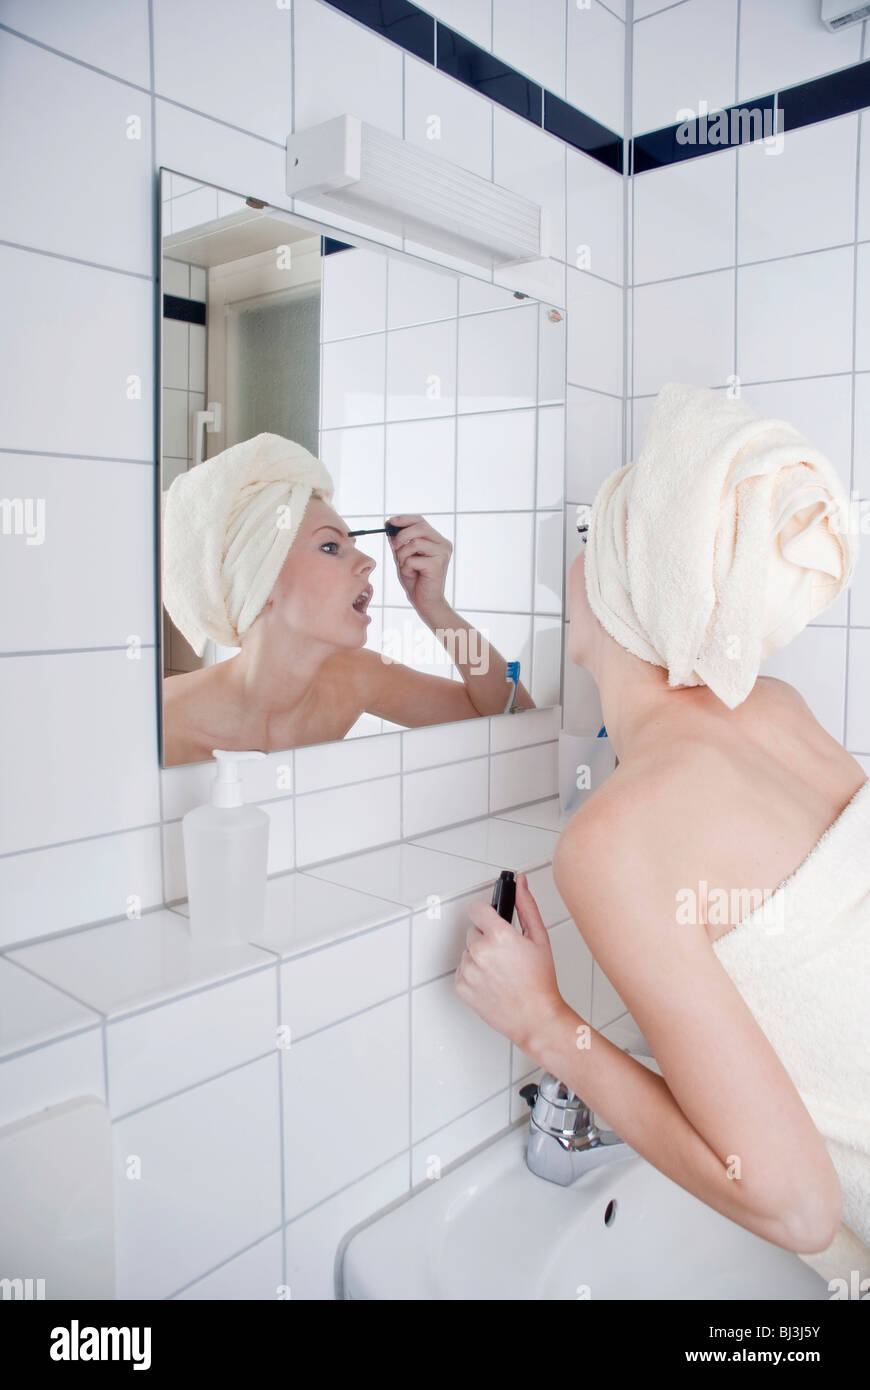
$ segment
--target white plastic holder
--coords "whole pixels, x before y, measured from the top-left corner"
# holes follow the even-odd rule
[[[598,788],[615,769],[616,755],[607,736],[599,738],[592,734],[580,734],[560,729],[558,737],[558,761],[560,810],[562,814],[571,814]]]

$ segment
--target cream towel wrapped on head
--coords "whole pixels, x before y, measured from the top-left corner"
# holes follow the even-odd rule
[[[607,633],[632,654],[667,669],[669,686],[707,685],[729,709],[739,705],[751,691],[764,658],[785,645],[848,586],[857,558],[857,536],[850,526],[847,495],[829,460],[785,420],[761,417],[742,400],[708,388],[668,382],[656,397],[637,459],[606,478],[594,500],[586,542],[585,581],[589,604]]]
[[[228,646],[236,646],[263,608],[275,584],[312,494],[330,502],[334,494],[333,481],[324,464],[298,443],[274,434],[263,433],[229,448],[176,477],[163,497],[163,600],[169,616],[199,657],[203,655],[207,638]]]

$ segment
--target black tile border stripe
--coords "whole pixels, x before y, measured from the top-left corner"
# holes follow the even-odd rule
[[[641,173],[712,153],[870,107],[870,59],[784,90],[757,97],[685,122],[625,139],[452,29],[409,0],[323,0],[327,4],[448,75],[618,173]]]
[[[163,318],[204,325],[206,324],[206,302],[163,293]]]
[[[391,40],[404,49],[542,130],[573,146],[619,173],[623,173],[625,141],[621,135],[608,129],[511,66],[407,0],[325,0],[326,4],[355,19],[373,31]],[[424,21],[433,28],[433,43],[430,51],[427,28],[425,42],[420,38],[425,30],[413,27],[416,20]]]
[[[870,59],[830,74],[699,117],[695,120],[636,136],[631,140],[632,152],[630,172],[635,174],[742,145],[758,138],[780,134],[870,107]]]

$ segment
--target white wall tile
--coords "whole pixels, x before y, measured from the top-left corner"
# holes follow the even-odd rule
[[[870,686],[870,632],[866,629],[853,629],[848,636],[849,649],[848,700],[847,725],[845,743],[847,748],[870,755],[870,702],[866,696]]]
[[[297,862],[299,866],[342,855],[352,854],[374,845],[399,838],[401,832],[399,814],[400,780],[397,776],[370,780],[336,790],[316,792],[295,799]]]
[[[508,1039],[488,1026],[458,995],[453,975],[420,986],[412,991],[412,1140],[417,1142],[503,1089],[509,1084],[510,1046]]]
[[[275,1300],[282,1282],[283,1252],[283,1233],[275,1232],[239,1255],[229,1260],[211,1273],[191,1284],[174,1298],[186,1300]]]
[[[749,384],[741,387],[741,394],[746,402],[761,415],[785,420],[792,424],[817,448],[827,455],[848,493],[851,447],[851,401],[852,383],[851,374],[837,376]]]
[[[285,1229],[286,1270],[291,1299],[333,1300],[335,1296],[334,1272],[338,1246],[348,1231],[405,1192],[408,1186],[408,1157],[404,1154],[381,1165],[368,1175],[288,1224]]]
[[[844,742],[844,707],[846,668],[846,632],[842,629],[819,626],[808,626],[785,647],[767,658],[760,667],[760,674],[777,676],[795,686],[806,701],[815,717],[830,734],[840,742]]]
[[[591,5],[580,7],[568,0],[566,96],[569,102],[600,123],[620,134],[624,133],[624,112],[625,24],[608,7],[593,0]]]
[[[566,21],[566,0],[538,0],[532,7],[524,0],[493,0],[493,25],[492,50],[499,58],[558,95],[563,96],[565,89]]]
[[[490,788],[490,804],[492,811],[517,805],[524,801],[551,795],[558,790],[557,761],[557,744],[553,742],[497,755],[491,759]]]
[[[537,128],[529,122],[496,105],[493,109],[493,133],[494,151],[493,176],[496,183],[518,193],[543,207],[548,220],[549,255],[561,260],[565,257],[566,144]],[[511,285],[517,274],[511,268]]]
[[[5,793],[0,822],[0,852],[6,853],[153,823],[159,819],[154,666],[153,650],[143,649],[139,660],[128,660],[125,650],[6,658],[0,700]],[[131,729],[142,731],[131,740]]]
[[[523,711],[520,718],[515,714],[504,714],[492,718],[491,749],[493,754],[544,742],[557,737],[559,726],[558,710],[548,709],[534,710],[528,709]]]
[[[16,333],[4,336],[0,364],[5,390],[4,448],[143,460],[153,458],[153,291],[150,281],[5,246],[0,249],[0,291],[6,322],[16,324]],[[138,377],[140,396],[127,397],[133,375]]]
[[[592,157],[569,147],[567,151],[567,226],[566,261],[580,270],[588,269],[594,274],[621,285],[624,271],[623,258],[623,209],[624,183],[621,177]]]
[[[567,352],[567,379],[570,383],[618,395],[622,394],[623,293],[618,287],[597,279],[592,275],[569,267],[567,274],[567,319],[568,329]]]
[[[432,0],[426,6],[426,11],[436,17],[442,23],[464,35],[478,45],[486,49],[491,49],[492,11],[492,0]]]
[[[74,927],[119,916],[127,912],[134,897],[138,898],[142,911],[164,902],[160,870],[160,830],[156,827],[103,837],[79,840],[52,848],[0,858],[0,897],[5,905],[0,930],[0,947]]]
[[[773,3],[769,0],[742,0],[740,19],[740,77],[738,99],[742,100],[799,84],[826,73],[859,62],[861,50],[861,25],[854,25],[835,33],[828,31],[820,22],[820,6],[813,0],[790,0],[786,3]]]
[[[274,966],[250,973],[225,985],[208,988],[171,1003],[111,1022],[107,1027],[109,1102],[112,1115],[117,1117],[263,1055],[276,1046],[277,994]]]
[[[3,8],[3,24],[72,57],[132,83],[147,87],[149,82],[148,0],[86,0],[74,10],[61,3],[51,3],[34,6],[29,0],[5,0]]]
[[[344,941],[307,953],[280,966],[281,1002],[280,1025],[290,1029],[290,1048],[305,1035],[333,1024],[407,990],[409,983],[409,921],[404,919],[358,934]]]
[[[238,127],[282,143],[292,127],[290,93],[291,45],[291,15],[286,7],[270,6],[242,10],[234,0],[188,0],[183,6],[168,0],[154,0],[153,16],[155,92]]]
[[[54,987],[13,961],[0,957],[0,1054],[11,1054],[26,1048],[49,1042],[61,1036],[96,1024],[99,1020],[97,1014],[66,992]]]
[[[280,1224],[281,1207],[278,1117],[278,1059],[275,1055],[238,1068],[221,1077],[128,1116],[113,1126],[117,1245],[117,1292],[119,1299],[163,1299]],[[130,1176],[132,1155],[140,1159],[141,1177]]]
[[[737,249],[739,262],[779,257],[841,244],[853,240],[855,213],[855,171],[858,117],[856,113],[788,132],[778,153],[761,141],[756,141],[735,152],[738,160],[739,214]],[[717,160],[716,156],[689,161],[690,165],[706,165]],[[812,199],[806,196],[809,187],[815,190]]]
[[[406,774],[402,784],[403,806],[403,828],[406,836],[421,834],[452,821],[458,821],[485,814],[488,808],[488,758],[473,760]]]
[[[852,359],[852,248],[841,248],[743,267],[737,271],[737,374],[745,381],[808,376],[849,371]]]
[[[735,215],[735,151],[729,150],[685,161],[636,176],[634,184],[635,235],[634,284],[714,270],[733,263]]]
[[[870,371],[870,243],[864,242],[857,247],[856,322],[855,371]]]
[[[355,115],[375,126],[398,135],[402,135],[402,52],[400,48],[317,0],[294,0],[293,43],[295,131],[301,131],[341,114]]]
[[[600,485],[609,474],[622,465],[622,403],[620,399],[568,385],[566,448],[566,501],[591,503]]]
[[[645,132],[676,124],[679,110],[699,111],[699,102],[704,101],[710,113],[731,105],[735,99],[737,0],[686,0],[638,23],[634,30],[633,119],[635,133]]]
[[[860,113],[860,152],[859,175],[859,209],[858,240],[870,240],[870,116],[866,110]]]
[[[102,1028],[97,1026],[0,1061],[0,1125],[6,1125],[33,1115],[46,1108],[74,1098],[91,1095],[105,1100]]]
[[[489,99],[435,69],[432,65],[405,54],[405,112],[404,139],[458,166],[487,179],[492,178],[492,134],[493,106]]]
[[[0,92],[0,126],[16,135],[0,145],[0,177],[4,187],[26,189],[26,196],[5,198],[0,213],[0,235],[4,240],[146,275],[150,274],[150,195],[148,161],[150,153],[150,105],[147,95],[4,32],[0,36],[0,62],[5,77]],[[139,118],[138,138],[129,138],[131,118]]]
[[[397,773],[400,769],[399,742],[386,736],[345,742],[317,745],[296,749],[294,753],[295,769],[295,792],[299,794]]]
[[[428,1180],[437,1180],[446,1166],[503,1129],[508,1122],[508,1109],[506,1093],[502,1092],[441,1129],[412,1149],[412,1182],[416,1184]]]
[[[403,748],[403,769],[406,773],[430,766],[482,756],[488,752],[489,738],[489,721],[485,719],[470,719],[405,731],[402,736]]]
[[[635,290],[634,391],[640,394],[657,393],[666,381],[681,381],[710,386],[724,383],[733,371],[734,349],[734,271],[724,270],[716,272],[647,285]]]
[[[256,189],[256,196],[281,208],[292,210],[293,201],[286,192],[286,157],[283,145],[267,141],[186,109],[170,101],[155,98],[155,168],[163,166],[171,170],[184,170],[188,175],[245,197],[251,189]],[[173,216],[173,230],[180,230]],[[193,220],[198,222],[204,220],[198,215]]]
[[[154,472],[149,465],[4,453],[0,462],[3,496],[13,499],[31,499],[40,512],[22,513],[27,532],[6,536],[0,555],[0,574],[5,592],[16,594],[16,602],[7,606],[2,643],[6,652],[96,646],[124,646],[133,635],[143,644],[154,644]]]
[[[285,1167],[285,1205],[289,1220],[409,1147],[409,1008],[406,994],[300,1040],[282,1054]],[[340,1077],[341,1109],[340,1129],[336,1132],[336,1082]],[[335,1142],[323,1143],[329,1133]]]

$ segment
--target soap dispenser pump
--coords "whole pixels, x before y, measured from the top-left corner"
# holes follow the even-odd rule
[[[264,923],[268,852],[269,817],[261,808],[244,804],[239,762],[265,758],[264,752],[213,750],[217,765],[210,802],[185,814],[182,824],[187,881],[191,936],[198,941],[229,945],[246,943],[262,931]]]

